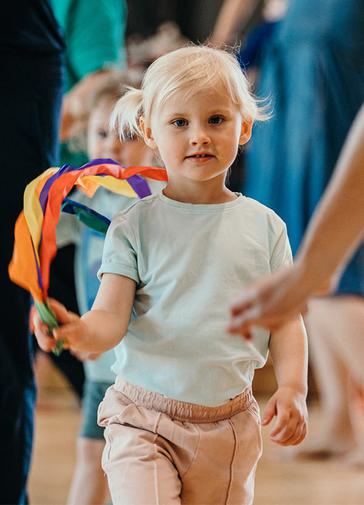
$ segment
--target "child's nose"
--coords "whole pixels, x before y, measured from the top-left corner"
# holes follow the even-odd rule
[[[209,143],[210,143],[210,138],[206,131],[202,128],[201,128],[192,133],[190,140],[191,145],[205,145]]]

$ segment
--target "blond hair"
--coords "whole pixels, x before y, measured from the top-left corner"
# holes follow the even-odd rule
[[[250,91],[248,81],[234,55],[225,51],[206,46],[188,46],[163,55],[152,63],[145,73],[142,84],[141,89],[130,88],[118,101],[111,116],[111,126],[117,129],[121,137],[128,131],[143,137],[140,125],[140,118],[143,117],[146,123],[150,123],[152,113],[159,109],[172,95],[179,91],[184,91],[187,98],[204,89],[210,89],[222,85],[234,103],[238,106],[244,120],[248,121],[265,120],[269,118],[265,107],[260,107],[259,102]]]

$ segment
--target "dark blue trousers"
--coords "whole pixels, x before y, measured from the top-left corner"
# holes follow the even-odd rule
[[[0,283],[1,291],[0,320],[0,504],[27,504],[26,487],[31,458],[33,430],[33,413],[35,397],[35,389],[32,364],[32,342],[28,330],[29,294],[10,282],[7,271],[13,248],[13,232],[15,221],[23,205],[23,194],[26,184],[44,170],[56,163],[58,131],[63,82],[61,57],[21,55],[15,50],[0,50],[2,70],[2,77],[0,81],[0,249]]]

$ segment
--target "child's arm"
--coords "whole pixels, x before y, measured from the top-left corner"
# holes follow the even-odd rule
[[[81,317],[66,310],[64,306],[53,300],[48,301],[61,326],[53,331],[53,337],[48,335],[48,329],[40,320],[37,315],[34,320],[35,335],[41,348],[46,351],[52,350],[56,344],[54,339],[63,341],[65,347],[76,351],[105,352],[118,344],[125,335],[129,322],[135,294],[135,281],[124,276],[113,274],[103,274],[99,290],[91,310]]]
[[[267,404],[262,422],[263,426],[269,424],[275,415],[277,417],[275,425],[270,434],[271,440],[281,445],[297,445],[304,439],[307,431],[307,409],[306,405],[307,385],[307,336],[301,318],[297,318],[287,323],[278,330],[271,333],[270,351],[273,362],[278,388]]]

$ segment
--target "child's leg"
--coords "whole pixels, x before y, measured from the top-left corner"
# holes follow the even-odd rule
[[[112,498],[114,505],[236,505],[251,505],[253,500],[255,468],[261,453],[260,421],[257,405],[249,390],[221,407],[207,407],[177,401],[126,383],[118,379],[114,387],[109,389],[99,409],[99,421],[105,428],[106,445],[103,455],[103,468],[107,474]]]
[[[135,425],[129,426],[117,422],[105,427],[105,437],[107,441],[102,460],[102,466],[106,473],[113,505],[180,505],[181,482],[176,468],[163,439],[154,432],[142,428],[143,419],[145,412],[140,417],[137,412],[133,414]]]
[[[97,425],[97,413],[98,407],[104,397],[106,391],[111,384],[86,380],[82,408],[83,418],[79,437],[77,443],[76,464],[71,485],[67,502],[67,505],[101,505],[105,503],[109,496],[107,481],[101,466],[101,460],[102,454],[105,444],[103,429]]]
[[[252,505],[254,498],[254,488],[256,467],[262,451],[262,446],[259,409],[255,399],[242,410],[228,418],[195,425],[199,433],[199,444],[188,471],[182,475],[182,505],[199,505],[203,504],[214,505]],[[230,402],[236,401],[238,397]]]
[[[104,440],[83,438],[79,437],[77,444],[77,462],[67,502],[67,505],[101,505],[106,503],[109,494],[108,489],[107,480],[101,467],[101,459],[103,450],[105,445]]]

